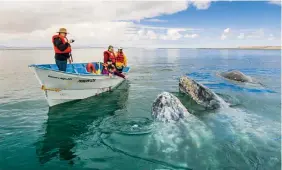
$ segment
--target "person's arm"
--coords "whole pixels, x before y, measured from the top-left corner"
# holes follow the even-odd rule
[[[108,59],[109,58],[108,53],[104,52],[104,63],[107,63]]]
[[[69,47],[69,43],[68,42],[64,44],[63,43],[60,38],[56,38],[54,41],[54,45],[61,51],[63,51],[67,49]]]
[[[113,72],[116,72],[116,68],[114,64],[112,64],[113,70]]]
[[[125,54],[124,55],[124,66],[127,67],[127,58]]]

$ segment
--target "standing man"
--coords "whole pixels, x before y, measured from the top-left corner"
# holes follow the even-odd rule
[[[124,53],[122,48],[120,46],[116,55],[116,66],[117,70],[121,73],[123,69],[123,68],[127,66],[127,58]]]
[[[114,49],[112,45],[109,46],[107,51],[104,51],[104,63],[107,63],[110,59],[115,66],[116,61],[116,57],[114,51]]]
[[[66,29],[61,27],[57,33],[59,34],[53,36],[52,39],[53,47],[54,45],[55,57],[56,65],[57,65],[60,71],[66,71],[67,64],[67,60],[68,60],[70,64],[72,62],[71,53],[71,47],[70,43],[72,43],[75,41],[73,40],[69,40],[66,38],[67,34],[68,34]]]

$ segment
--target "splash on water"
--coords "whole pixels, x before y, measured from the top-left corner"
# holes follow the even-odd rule
[[[152,120],[142,117],[127,117],[117,116],[113,116],[111,117],[106,118],[108,119],[104,119],[99,128],[102,133],[117,133],[127,135],[140,135],[150,133],[152,129]]]

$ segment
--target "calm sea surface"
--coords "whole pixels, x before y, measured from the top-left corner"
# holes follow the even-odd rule
[[[113,92],[72,103],[65,104],[49,108],[36,78],[28,67],[29,64],[54,63],[53,50],[0,50],[0,170],[37,170],[41,169],[52,170],[58,169],[141,170],[171,169],[220,170],[281,170],[281,104],[280,100],[281,92],[281,72],[280,50],[204,50],[182,49],[125,49],[131,68],[129,79]],[[210,88],[226,101],[231,104],[230,108],[213,111],[205,111],[187,97],[178,93],[178,77],[186,74]],[[195,116],[193,120],[188,120],[184,123],[167,124],[154,122],[151,117],[151,106],[157,95],[164,91],[170,92],[178,97],[187,108],[189,112]],[[251,84],[244,85],[231,83],[217,76],[216,72],[237,69],[259,81],[263,85]],[[103,49],[75,49],[73,53],[75,62],[102,61]]]

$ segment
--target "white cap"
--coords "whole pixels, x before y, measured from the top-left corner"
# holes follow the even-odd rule
[[[119,47],[118,50],[122,50],[122,47]]]

